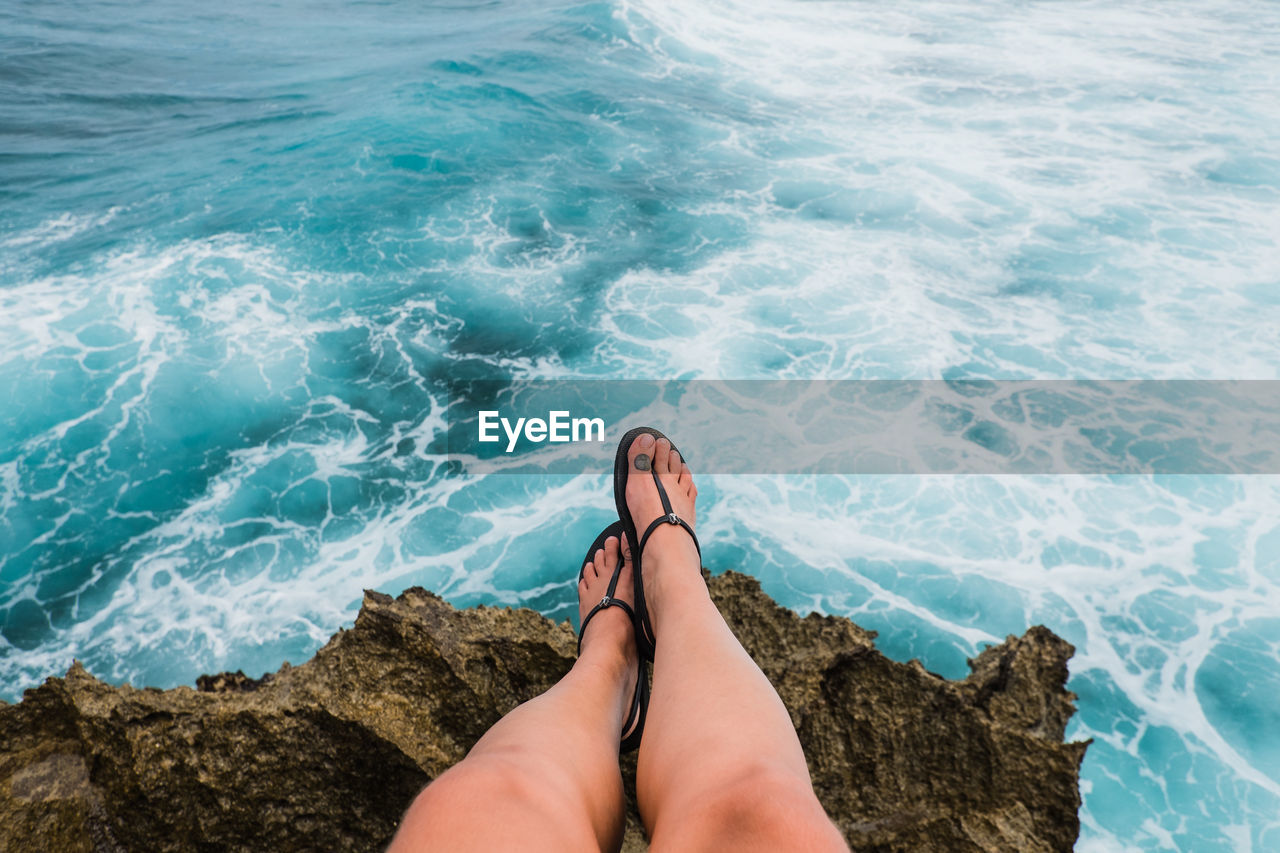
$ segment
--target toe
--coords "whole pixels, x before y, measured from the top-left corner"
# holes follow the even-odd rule
[[[642,471],[649,471],[652,465],[655,448],[655,439],[653,435],[648,433],[643,433],[633,441],[628,451],[629,461],[633,470]]]
[[[677,449],[673,445],[670,449],[668,457],[668,473],[678,476],[683,468],[683,462]]]
[[[602,553],[603,555],[603,562],[600,567],[600,576],[611,577],[618,563],[618,540],[616,536],[611,536],[606,539]]]
[[[596,550],[594,557],[593,564],[594,573],[595,577],[605,576],[605,571],[606,553],[605,549],[601,548]]]
[[[669,473],[670,469],[669,467],[671,448],[669,440],[665,438],[657,439],[654,451],[654,470],[661,474]]]
[[[685,488],[687,494],[691,497],[696,497],[697,491],[696,485],[694,482],[692,473],[687,464],[682,466],[681,475],[679,481],[680,485]]]

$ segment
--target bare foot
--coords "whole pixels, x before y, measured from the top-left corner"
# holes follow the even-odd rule
[[[650,471],[657,473],[670,502],[673,512],[692,527],[696,526],[696,488],[691,470],[666,438],[657,439],[645,432],[633,442],[628,451],[628,464],[631,468],[627,481],[625,498],[640,538],[654,520],[666,514]],[[700,559],[694,540],[684,528],[677,524],[660,524],[645,542],[640,561],[647,608],[652,621],[665,587],[671,579],[680,584],[692,580],[702,587]]]
[[[587,625],[582,637],[580,661],[604,670],[609,677],[618,679],[620,703],[625,699],[618,722],[620,726],[625,724],[637,681],[639,662],[633,624],[627,612],[622,607],[610,606],[596,613]],[[605,540],[604,547],[596,551],[592,560],[584,564],[582,578],[578,585],[579,607],[579,623],[606,594],[611,577],[621,558],[618,537],[610,536]],[[632,605],[634,598],[632,568],[629,560],[624,562],[613,597]]]

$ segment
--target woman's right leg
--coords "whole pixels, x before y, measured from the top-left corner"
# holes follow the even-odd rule
[[[814,795],[807,765],[790,716],[771,684],[735,638],[708,595],[693,540],[678,525],[661,525],[646,543],[642,563],[645,597],[657,642],[653,689],[637,770],[638,801],[654,850],[847,850],[847,846]],[[664,512],[647,466],[659,474],[677,515],[694,524],[696,491],[688,468],[666,442],[644,434],[630,447],[627,501],[639,531]],[[634,461],[644,455],[640,468]]]

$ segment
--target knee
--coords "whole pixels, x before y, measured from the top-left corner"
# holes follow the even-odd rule
[[[559,803],[548,802],[547,793],[532,782],[525,773],[503,766],[501,761],[463,761],[455,765],[429,784],[419,793],[405,813],[395,839],[388,853],[428,849],[459,849],[459,839],[482,837],[481,821],[520,824],[522,815],[550,813]]]
[[[419,850],[492,849],[517,849],[528,844],[530,838],[544,837],[546,842],[537,849],[553,849],[551,842],[561,849],[588,849],[598,846],[593,825],[574,819],[580,810],[556,781],[530,772],[524,763],[505,756],[472,757],[452,767],[423,789],[409,807],[388,853],[406,853]]]
[[[745,766],[731,776],[702,802],[700,823],[715,838],[737,837],[753,843],[772,838],[792,847],[801,842],[803,849],[844,849],[843,840],[818,801],[807,778],[802,778],[789,769],[762,762]]]
[[[728,822],[737,824],[746,821],[771,821],[776,815],[791,813],[800,805],[807,806],[814,798],[808,783],[792,772],[766,763],[745,766],[731,776],[704,802],[708,811]]]

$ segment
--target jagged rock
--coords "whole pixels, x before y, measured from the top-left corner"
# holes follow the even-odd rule
[[[388,842],[405,807],[421,787],[458,760],[495,720],[556,682],[575,660],[575,636],[568,623],[556,624],[531,611],[481,607],[459,611],[431,593],[415,587],[396,598],[368,591],[354,628],[337,633],[309,662],[254,680],[236,672],[198,678],[199,689],[158,690],[108,686],[75,664],[64,679],[51,678],[16,705],[0,706],[0,849],[17,851],[308,850],[379,850]],[[799,616],[774,604],[751,578],[733,572],[710,579],[711,591],[726,619],[778,689],[801,736],[818,795],[855,850],[1056,851],[1071,849],[1078,833],[1077,770],[1087,744],[1061,742],[1074,697],[1064,689],[1072,647],[1042,627],[981,652],[964,682],[947,681],[916,663],[895,664],[873,649],[873,634],[840,617]],[[645,844],[632,801],[625,850],[643,850]],[[623,764],[630,789],[634,758]]]

